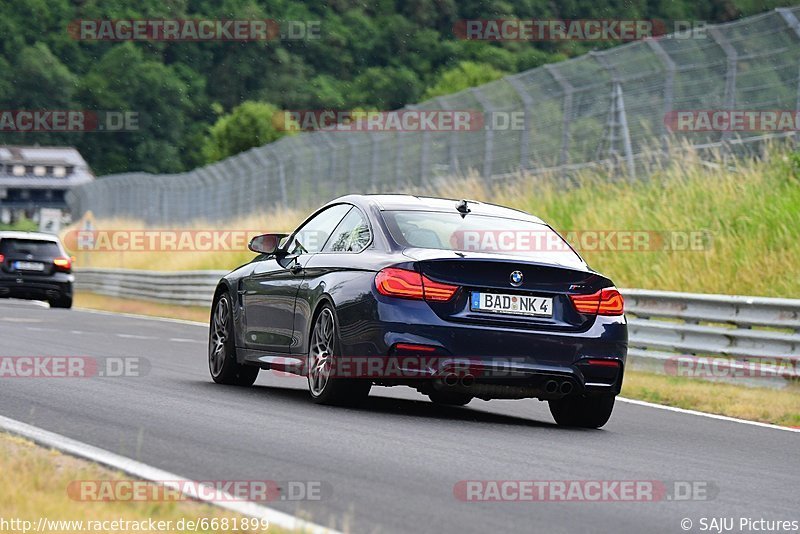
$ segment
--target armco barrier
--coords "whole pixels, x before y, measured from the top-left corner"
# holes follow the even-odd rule
[[[721,358],[712,362],[719,379],[740,383],[779,386],[800,380],[800,300],[772,298],[684,293],[636,289],[622,290],[625,299],[630,335],[629,368],[662,373],[680,373],[681,365],[697,366],[696,357]],[[142,299],[177,305],[209,306],[217,283],[227,271],[194,271],[166,272],[114,269],[87,269],[76,270],[76,289],[104,295]],[[758,362],[756,372],[751,366]]]
[[[126,297],[184,306],[210,306],[214,290],[220,279],[228,271],[186,271],[166,272],[118,269],[76,269],[76,290],[117,297]]]

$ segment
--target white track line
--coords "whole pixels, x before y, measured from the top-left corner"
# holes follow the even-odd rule
[[[286,513],[250,502],[238,500],[229,494],[208,486],[201,485],[179,476],[122,456],[110,452],[0,415],[0,429],[31,440],[39,444],[119,470],[137,478],[155,482],[173,488],[193,499],[251,517],[268,520],[270,524],[287,530],[319,534],[341,534],[336,531],[298,518]],[[206,495],[214,495],[210,500]]]
[[[164,317],[125,313],[117,312],[113,312],[88,308],[76,308],[74,309],[81,312],[85,312],[103,315],[118,316],[139,319],[152,320],[197,326],[202,326],[207,327],[209,323]]]
[[[794,428],[760,422],[752,421],[726,416],[704,412],[674,407],[638,400],[625,398],[618,395],[617,400],[630,404],[659,409],[679,413],[705,417],[720,420],[779,430],[800,433],[800,428]]]

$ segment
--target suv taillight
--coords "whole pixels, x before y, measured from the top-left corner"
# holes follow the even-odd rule
[[[613,288],[606,288],[589,295],[569,295],[577,311],[585,314],[613,316],[624,314],[624,301],[622,296],[617,289]]]
[[[376,289],[383,295],[394,297],[418,300],[435,301],[449,301],[458,289],[458,286],[436,282],[415,271],[397,268],[387,268],[380,271],[376,276],[375,281]]]
[[[72,262],[71,258],[67,257],[60,257],[53,260],[56,270],[62,271],[67,273],[71,272]]]

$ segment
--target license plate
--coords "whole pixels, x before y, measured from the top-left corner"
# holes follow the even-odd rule
[[[17,261],[13,263],[13,267],[15,270],[42,271],[44,270],[44,264],[39,262]]]
[[[475,292],[471,294],[471,310],[476,311],[516,315],[544,317],[552,317],[552,298],[535,297],[520,295],[510,295]]]

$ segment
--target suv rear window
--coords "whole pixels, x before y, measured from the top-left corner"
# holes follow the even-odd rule
[[[27,255],[32,255],[38,258],[54,258],[62,255],[59,245],[53,241],[30,239],[5,238],[0,241],[0,253],[6,256]]]

